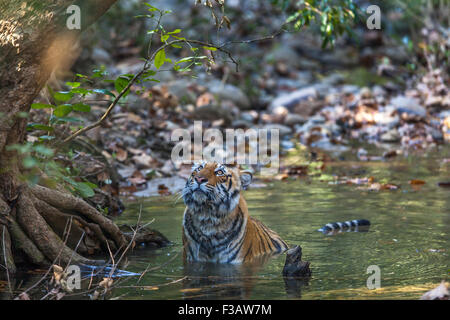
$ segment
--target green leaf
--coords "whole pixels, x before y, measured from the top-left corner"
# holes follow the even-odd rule
[[[42,140],[46,140],[49,141],[55,139],[55,136],[43,135],[38,137],[40,141],[41,140],[42,142]]]
[[[154,64],[157,69],[159,69],[165,62],[166,61],[166,57],[164,49],[163,49],[159,51],[158,52],[155,57]]]
[[[38,109],[53,108],[54,106],[49,104],[37,103],[33,103],[31,106],[32,109]]]
[[[31,156],[28,156],[24,158],[22,164],[23,162],[23,166],[28,169],[33,167],[37,165],[38,163],[38,162],[35,158]]]
[[[153,6],[148,3],[145,3],[143,4],[149,7],[147,10],[151,12],[157,11],[161,11],[161,10]]]
[[[54,155],[54,150],[50,148],[46,147],[43,145],[37,145],[33,147],[33,150],[38,153],[44,156],[48,156],[50,157]]]
[[[86,95],[93,92],[94,91],[82,88],[74,88],[70,91],[76,94]]]
[[[79,123],[84,122],[84,120],[79,118],[71,117],[55,117],[51,119],[52,124],[53,123],[57,123],[57,124],[61,123],[65,123],[69,122],[74,123]]]
[[[185,37],[181,37],[173,35],[172,35],[175,39],[182,40],[186,40],[186,38]]]
[[[79,82],[66,82],[66,85],[71,86],[69,87],[76,88],[78,87],[82,84]]]
[[[87,181],[83,183],[89,186],[93,189],[97,188],[99,187],[95,184],[88,181]]]
[[[89,105],[81,103],[78,103],[73,105],[73,110],[83,112],[90,112],[91,108]]]
[[[68,104],[62,104],[64,105],[59,105],[54,111],[54,115],[57,117],[64,117],[68,115],[73,109],[72,105]]]
[[[93,93],[94,92],[102,94],[109,95],[115,98],[115,96],[110,90],[104,89],[93,89]]]
[[[115,88],[118,93],[120,93],[128,84],[130,80],[129,79],[122,76],[119,76],[114,82]],[[129,90],[127,90],[127,92],[123,95],[126,96],[129,92]]]
[[[166,34],[167,35],[161,35],[161,42],[165,42],[169,39],[170,35]]]
[[[204,49],[212,51],[217,51],[217,48],[215,47],[203,46]]]
[[[150,77],[155,75],[156,73],[157,72],[153,70],[150,70],[146,71],[143,75],[143,77]]]
[[[74,93],[72,92],[54,92],[53,97],[54,99],[58,101],[65,102],[69,100],[73,97]]]
[[[26,119],[24,118],[28,118],[29,114],[26,112],[19,112],[15,114],[16,117]],[[1,114],[0,112],[0,116],[1,118]]]
[[[167,34],[171,35],[176,34],[181,32],[181,29],[176,29],[172,31],[167,33]]]
[[[86,198],[91,197],[95,195],[95,193],[92,187],[88,183],[84,182],[77,182],[77,183],[73,185],[73,186],[77,192],[78,191],[83,198]]]
[[[54,129],[53,127],[45,125],[38,123],[31,123],[27,124],[27,130],[31,130],[33,129],[38,130],[49,131],[53,131]]]

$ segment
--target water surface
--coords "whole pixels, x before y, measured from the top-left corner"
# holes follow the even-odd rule
[[[425,292],[449,276],[450,189],[437,187],[437,182],[450,180],[449,163],[442,160],[446,156],[442,154],[421,158],[401,158],[387,162],[341,162],[327,169],[328,173],[358,177],[372,176],[401,186],[400,190],[370,191],[360,190],[354,185],[331,185],[327,182],[307,178],[290,181],[264,182],[268,185],[263,188],[254,188],[245,192],[250,214],[259,219],[276,231],[291,245],[300,244],[303,249],[303,260],[311,261],[312,277],[306,281],[284,281],[281,274],[285,258],[283,254],[263,263],[247,266],[235,266],[211,264],[192,264],[184,267],[180,252],[182,248],[181,231],[182,216],[184,208],[182,201],[175,203],[174,197],[155,197],[128,204],[125,212],[117,223],[135,223],[142,203],[142,221],[155,219],[151,226],[162,233],[172,241],[172,245],[158,250],[138,249],[129,257],[128,271],[141,272],[148,267],[156,269],[145,274],[139,283],[140,288],[130,288],[136,284],[136,279],[127,279],[113,294],[124,299],[185,299],[189,298],[236,299],[417,299]],[[324,235],[316,230],[327,223],[353,219],[368,219],[372,224],[368,232],[346,232],[332,236]],[[367,289],[367,267],[377,265],[381,271],[381,288],[374,290]],[[422,179],[427,183],[416,187],[407,183],[412,179]]]

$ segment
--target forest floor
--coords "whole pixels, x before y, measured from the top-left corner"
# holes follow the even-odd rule
[[[343,160],[351,154],[361,161],[387,161],[394,157],[433,150],[450,141],[450,92],[448,88],[448,73],[438,68],[419,73],[403,67],[410,59],[407,49],[378,31],[363,31],[358,42],[342,38],[333,49],[322,50],[317,36],[305,31],[297,33],[282,33],[273,39],[238,45],[233,53],[240,64],[240,72],[236,72],[234,64],[217,60],[210,70],[199,66],[193,74],[184,75],[170,70],[158,73],[156,77],[160,82],[144,88],[133,86],[129,95],[117,106],[104,124],[88,132],[84,141],[98,151],[77,146],[74,157],[60,156],[61,164],[79,169],[79,176],[98,184],[97,195],[90,201],[108,208],[109,212],[119,212],[124,208],[119,204],[111,204],[111,194],[131,199],[136,197],[174,194],[181,190],[190,171],[190,165],[176,165],[171,159],[171,152],[175,142],[171,140],[171,133],[178,128],[188,128],[192,133],[194,120],[203,120],[203,128],[243,128],[274,128],[280,131],[281,167],[277,179],[320,173],[326,162]],[[111,32],[113,38],[85,47],[73,68],[76,73],[102,64],[111,76],[136,73],[143,65],[140,55],[144,47],[134,40]],[[94,122],[104,113],[108,96],[95,94],[86,98],[94,102],[90,113],[80,115],[86,125]],[[287,153],[300,149],[304,154],[302,160],[283,162]],[[46,110],[33,110],[34,121],[39,122],[39,117],[47,117]],[[244,32],[234,32],[234,40],[246,40],[250,37]],[[374,184],[374,188],[392,188],[396,186]],[[278,22],[275,18],[272,22],[273,30]],[[373,179],[365,178],[367,183],[373,184]],[[200,27],[193,26],[193,31],[201,31]],[[57,83],[64,89],[64,80]],[[448,165],[450,159],[442,159]],[[37,102],[46,100],[41,96]],[[169,22],[175,24],[182,19]],[[91,36],[85,42],[93,41]]]

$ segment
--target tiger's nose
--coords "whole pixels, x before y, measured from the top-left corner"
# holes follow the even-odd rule
[[[198,184],[206,183],[209,180],[206,177],[202,176],[196,176],[195,179]]]

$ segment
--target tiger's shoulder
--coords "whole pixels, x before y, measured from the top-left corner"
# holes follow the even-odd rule
[[[241,259],[245,262],[254,259],[255,257],[270,253],[281,253],[289,249],[288,244],[274,231],[257,219],[249,215],[248,216],[247,227],[244,244],[241,253]]]

